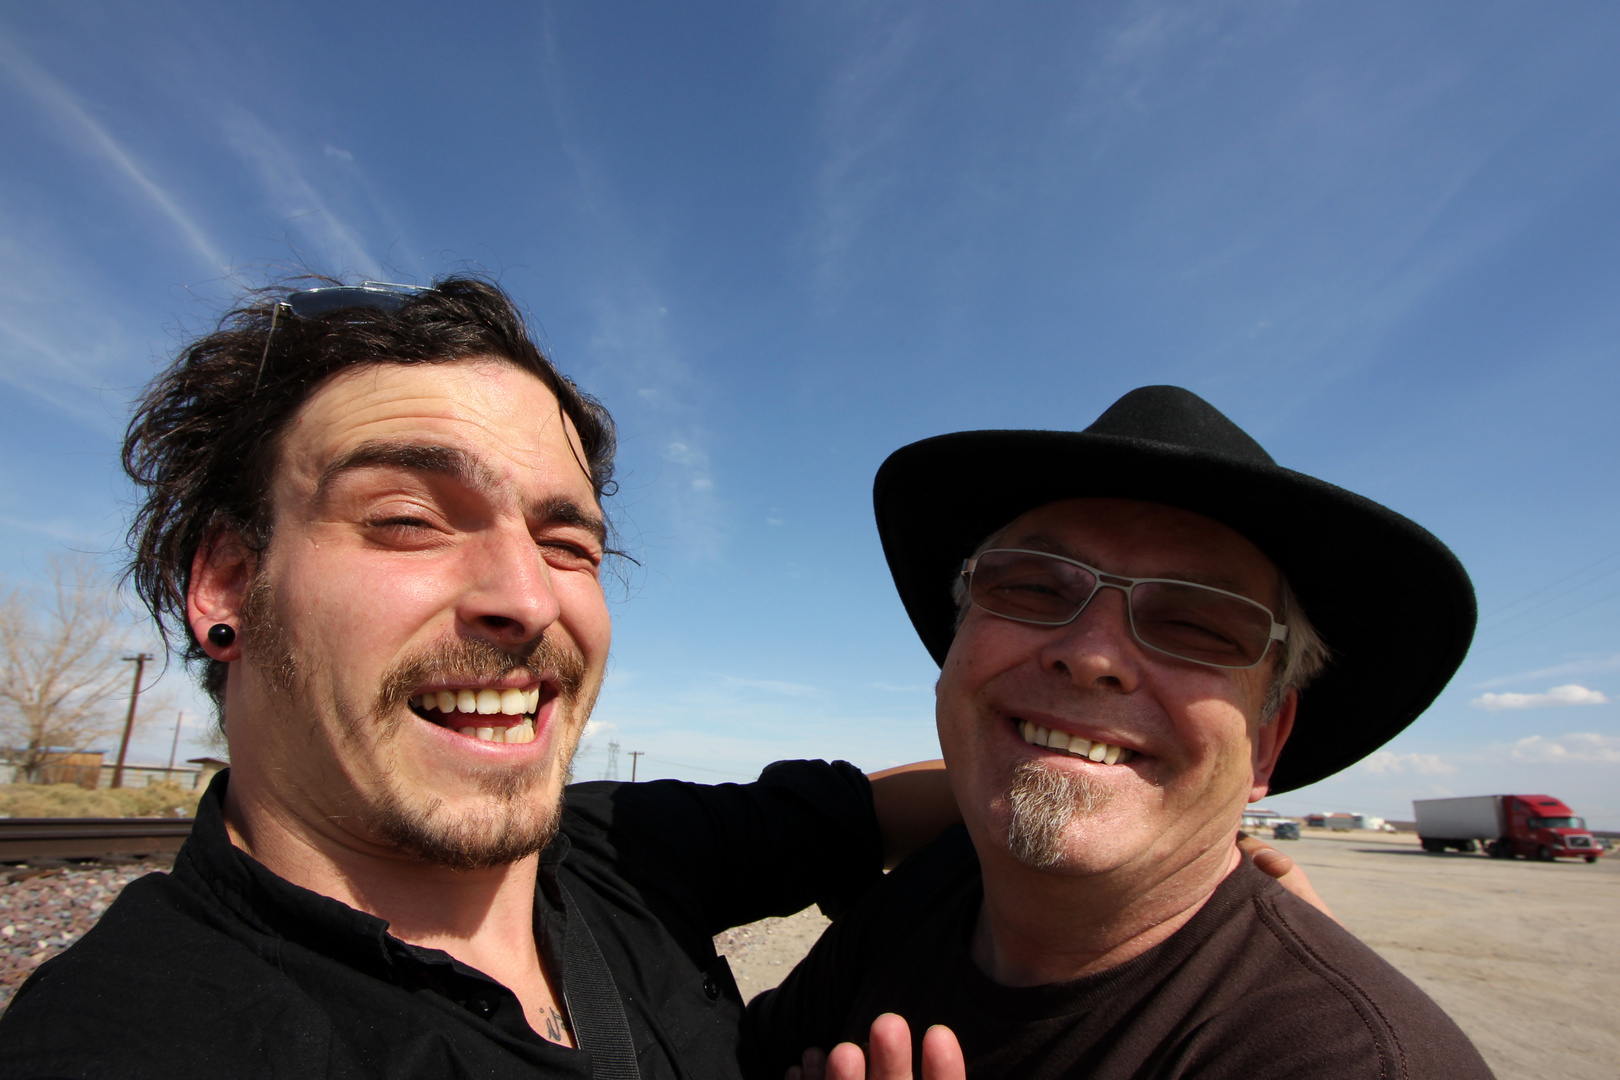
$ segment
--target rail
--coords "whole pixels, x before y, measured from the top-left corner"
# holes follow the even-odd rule
[[[0,818],[0,863],[39,859],[80,859],[111,855],[151,855],[177,852],[194,824],[192,818]]]

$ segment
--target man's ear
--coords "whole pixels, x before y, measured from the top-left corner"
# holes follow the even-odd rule
[[[1284,746],[1292,731],[1297,712],[1299,694],[1297,689],[1288,692],[1271,720],[1260,725],[1254,737],[1253,748],[1253,782],[1248,802],[1256,802],[1267,794],[1270,779]]]
[[[193,559],[187,597],[187,620],[195,639],[211,659],[228,663],[240,659],[242,652],[240,637],[242,608],[258,559],[235,531],[222,529],[214,532],[199,546]],[[233,632],[230,643],[221,645],[209,639],[209,630],[218,623],[229,626]]]

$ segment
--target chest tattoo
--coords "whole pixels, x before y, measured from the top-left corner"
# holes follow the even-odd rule
[[[556,1043],[564,1043],[566,1034],[568,1030],[567,1019],[554,1007],[547,1005],[545,1019],[545,1034],[547,1039]]]

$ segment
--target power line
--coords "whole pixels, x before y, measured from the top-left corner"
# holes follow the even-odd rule
[[[1512,622],[1559,599],[1586,588],[1608,576],[1620,571],[1620,564],[1580,581],[1562,591],[1545,596],[1537,603],[1511,614],[1506,614],[1526,601],[1541,595],[1555,586],[1578,576],[1613,557],[1612,554],[1543,587],[1513,603],[1497,610],[1482,620],[1481,631],[1489,630]]]
[[[1620,590],[1617,591],[1564,613],[1550,620],[1524,630],[1512,636],[1493,643],[1479,651],[1489,651],[1517,641],[1540,630],[1567,620],[1573,616],[1620,597]]]

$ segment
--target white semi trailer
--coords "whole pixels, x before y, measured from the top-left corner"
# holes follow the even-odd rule
[[[1581,819],[1559,800],[1545,795],[1491,795],[1413,801],[1417,831],[1424,850],[1437,853],[1450,849],[1473,853],[1483,841],[1486,851],[1494,857],[1511,858],[1517,855],[1544,860],[1575,856],[1595,863],[1603,852]]]

